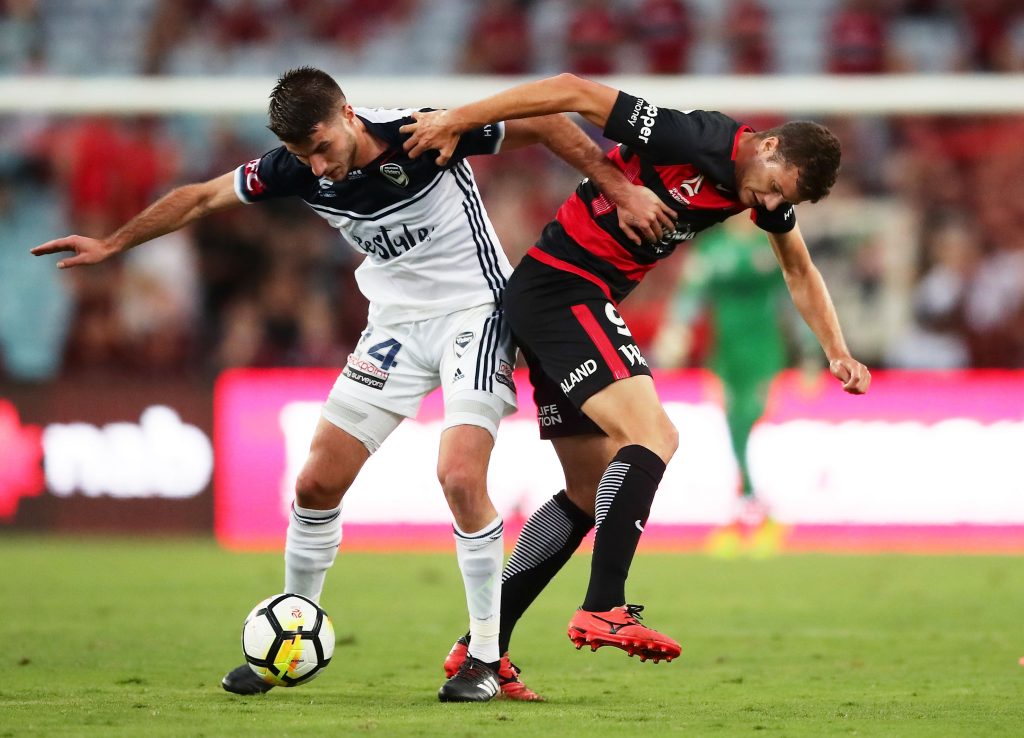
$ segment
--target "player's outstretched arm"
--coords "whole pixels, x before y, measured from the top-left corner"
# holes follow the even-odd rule
[[[438,164],[444,164],[450,158],[461,134],[489,123],[568,112],[576,112],[603,129],[619,94],[619,90],[563,72],[557,76],[516,86],[490,97],[449,110],[435,113],[413,113],[416,122],[402,127],[401,132],[411,134],[404,146],[410,156],[415,157],[429,150],[439,150]]]
[[[182,186],[173,190],[126,223],[114,233],[104,238],[92,238],[76,235],[56,239],[32,248],[31,253],[36,256],[64,252],[73,252],[74,256],[57,262],[58,269],[94,264],[140,244],[176,230],[209,213],[242,204],[234,190],[234,171],[205,182]]]
[[[660,239],[663,231],[674,229],[676,213],[648,188],[632,184],[620,169],[609,160],[599,146],[565,115],[558,114],[506,122],[506,131],[501,150],[508,150],[537,143],[542,144],[562,160],[592,180],[595,186],[616,205],[619,224],[626,235],[638,245],[644,240],[653,242]]]
[[[846,345],[835,309],[822,276],[811,260],[807,247],[797,225],[791,232],[779,234],[767,233],[776,257],[781,265],[787,286],[795,305],[805,321],[815,334],[827,357],[831,374],[842,383],[844,391],[853,394],[865,394],[869,389],[871,378],[868,368],[852,357]]]

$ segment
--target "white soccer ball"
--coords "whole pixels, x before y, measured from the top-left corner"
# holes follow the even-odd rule
[[[245,658],[251,669],[266,682],[275,686],[293,687],[312,680],[330,663],[336,643],[332,622],[326,612],[308,598],[294,594],[279,594],[263,600],[254,607],[245,620],[242,631],[242,645]]]

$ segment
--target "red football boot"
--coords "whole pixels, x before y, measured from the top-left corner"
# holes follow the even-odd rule
[[[526,686],[519,678],[520,670],[511,662],[506,652],[501,658],[498,671],[498,677],[501,691],[499,697],[514,701],[544,701],[544,698]],[[457,673],[468,654],[468,640],[464,635],[456,641],[445,660],[444,665],[445,674],[449,678]]]
[[[468,655],[468,638],[462,635],[454,644],[446,658],[444,664],[444,670],[446,677],[450,678],[456,674]]]
[[[577,610],[568,625],[568,636],[578,650],[588,644],[593,652],[603,646],[613,646],[625,651],[631,656],[638,655],[641,661],[651,660],[656,663],[662,660],[670,661],[680,655],[681,647],[675,640],[641,624],[639,613],[643,610],[643,606],[629,604],[603,612]]]
[[[527,701],[540,702],[545,701],[543,697],[529,688],[519,679],[520,671],[510,660],[507,653],[501,657],[498,673],[499,682],[501,691],[499,696],[505,699],[515,701]]]

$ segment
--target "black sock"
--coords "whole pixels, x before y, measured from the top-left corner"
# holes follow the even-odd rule
[[[501,618],[498,652],[504,654],[508,649],[512,632],[519,619],[553,577],[571,557],[594,524],[594,520],[574,504],[563,490],[547,501],[531,515],[520,534],[502,575]]]
[[[589,587],[582,608],[588,611],[605,611],[625,603],[625,584],[631,563],[643,529],[647,522],[654,496],[667,466],[656,453],[640,445],[630,445],[619,450],[602,477],[598,487],[596,505],[597,530],[593,554]]]

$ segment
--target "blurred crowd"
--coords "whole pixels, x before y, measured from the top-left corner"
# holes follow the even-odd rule
[[[271,74],[291,65],[298,56],[336,71],[357,74],[448,74],[453,73],[528,74],[568,70],[587,75],[618,73],[859,73],[963,71],[999,72],[1021,70],[1024,59],[1024,4],[1017,0],[428,0],[27,0],[1,0],[0,5],[0,72],[67,74]]]
[[[589,76],[616,73],[680,74],[1012,72],[1024,68],[1024,3],[1017,0],[631,0],[482,0],[337,0],[0,0],[0,74],[274,74],[301,63],[320,65],[344,78],[359,74],[539,74],[568,70]],[[359,258],[300,201],[232,209],[95,268],[58,273],[51,259],[30,259],[27,248],[67,233],[104,236],[174,185],[221,175],[277,144],[258,117],[67,118],[0,116],[0,377],[31,381],[88,372],[213,373],[229,366],[340,365],[363,327],[365,305],[351,276]],[[897,246],[909,252],[910,274],[898,287],[907,315],[861,357],[874,367],[1024,367],[1024,178],[1024,118],[1015,116],[928,117],[828,119],[844,144],[844,169],[832,199],[814,208],[853,206],[871,221],[881,199],[909,214],[912,227]],[[516,263],[575,184],[576,175],[542,151],[528,150],[473,160],[489,210],[512,262]],[[852,294],[866,304],[893,287],[877,245],[862,236],[854,251],[807,228],[805,234],[818,254],[841,253]],[[622,309],[648,349],[686,272],[685,254],[658,269]],[[760,129],[779,121],[763,118],[747,121]],[[699,361],[700,345],[677,361]],[[661,103],[686,109],[685,99]]]

